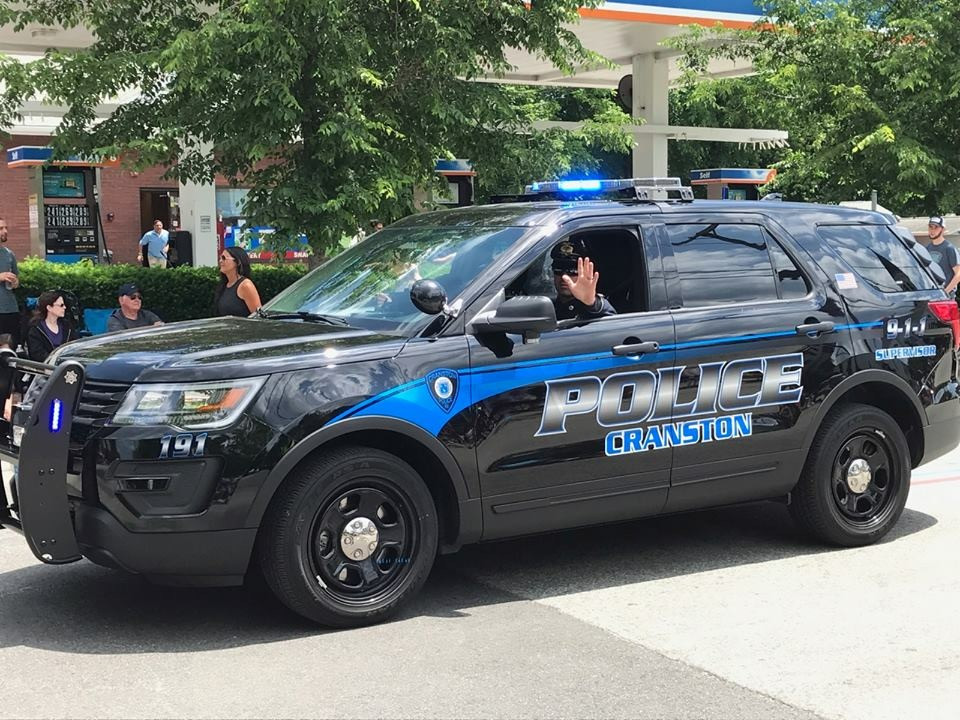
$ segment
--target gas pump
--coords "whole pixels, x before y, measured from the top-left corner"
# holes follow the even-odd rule
[[[413,192],[414,206],[419,212],[442,208],[450,208],[474,205],[474,178],[476,174],[469,160],[462,159],[437,160],[435,166],[435,173],[445,180],[446,191],[435,192],[433,188],[427,189],[420,187],[415,187]]]
[[[759,200],[759,187],[772,181],[776,175],[776,169],[736,168],[721,168],[717,169],[694,170],[691,173],[691,186],[706,186],[707,192],[707,199],[716,200]]]
[[[28,208],[31,254],[43,257],[52,262],[71,263],[86,259],[96,262],[106,262],[108,255],[103,237],[98,205],[99,193],[97,185],[98,167],[116,162],[72,157],[56,165],[48,165],[54,152],[48,147],[22,146],[7,150],[7,167],[22,167],[26,169],[30,191],[28,195]]]
[[[97,259],[99,253],[99,234],[97,224],[97,209],[94,194],[95,181],[93,168],[44,168],[42,172],[44,241],[45,257],[51,262],[75,262],[85,258]]]
[[[436,173],[446,180],[448,189],[446,195],[435,198],[437,204],[446,207],[460,207],[474,205],[474,179],[476,175],[469,160],[463,159],[455,159],[453,160],[437,160],[435,168]]]

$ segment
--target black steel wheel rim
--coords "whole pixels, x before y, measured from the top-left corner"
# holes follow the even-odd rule
[[[408,498],[395,488],[386,483],[368,480],[349,488],[340,490],[319,508],[312,523],[306,552],[311,575],[317,582],[320,590],[346,604],[366,605],[377,602],[392,592],[407,575],[419,540],[418,528]],[[376,549],[362,560],[346,555],[342,543],[343,530],[360,518],[370,520],[376,526],[378,537]]]
[[[903,480],[896,453],[886,435],[875,429],[863,429],[856,432],[845,440],[835,456],[832,475],[832,498],[835,508],[843,520],[850,525],[859,529],[868,529],[882,524],[893,510],[898,491]],[[859,493],[849,486],[848,477],[852,464],[858,460],[863,460],[869,468],[870,475],[869,484]]]

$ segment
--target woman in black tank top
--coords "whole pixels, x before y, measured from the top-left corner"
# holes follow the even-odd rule
[[[242,248],[234,246],[224,249],[220,256],[219,265],[221,273],[215,297],[216,314],[220,316],[230,316],[247,317],[261,307],[258,290],[250,277],[250,263],[248,255]]]

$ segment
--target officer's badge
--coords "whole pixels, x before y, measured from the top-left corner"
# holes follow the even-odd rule
[[[445,412],[450,412],[456,399],[459,387],[458,376],[455,371],[444,369],[437,369],[426,376],[426,383],[432,397]]]
[[[560,244],[559,249],[560,255],[565,256],[572,256],[574,253],[574,248],[571,242],[565,241]]]

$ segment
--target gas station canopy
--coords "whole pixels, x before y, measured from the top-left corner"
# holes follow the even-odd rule
[[[683,25],[721,26],[732,29],[746,29],[763,17],[763,12],[750,0],[621,0],[605,3],[594,9],[580,9],[581,23],[571,27],[585,47],[604,56],[619,67],[581,67],[571,77],[556,69],[547,61],[525,52],[512,50],[506,56],[516,69],[502,76],[486,78],[494,82],[580,87],[616,88],[621,77],[632,71],[633,57],[651,54],[655,59],[667,61],[669,79],[672,83],[679,79],[680,71],[677,64],[678,52],[661,44],[665,40],[684,32]],[[753,70],[746,61],[717,60],[711,64],[707,75],[717,78],[748,74]]]
[[[679,51],[664,45],[665,40],[684,33],[687,25],[739,29],[748,28],[765,16],[754,0],[619,0],[602,3],[598,8],[581,8],[581,23],[571,27],[585,47],[607,58],[615,66],[590,66],[577,68],[573,75],[565,74],[543,59],[522,51],[510,50],[506,56],[515,68],[500,76],[484,78],[490,82],[575,87],[618,88],[625,77],[631,76],[625,85],[631,89],[631,116],[642,121],[638,124],[625,124],[622,129],[634,137],[633,170],[634,177],[662,177],[668,175],[668,140],[695,140],[746,144],[763,147],[778,147],[787,145],[788,133],[775,129],[690,127],[669,126],[669,88],[680,79]],[[742,60],[716,59],[709,64],[706,75],[712,78],[727,78],[750,74],[753,70],[749,62]],[[542,121],[533,124],[538,129],[556,128],[574,130],[580,123]]]

